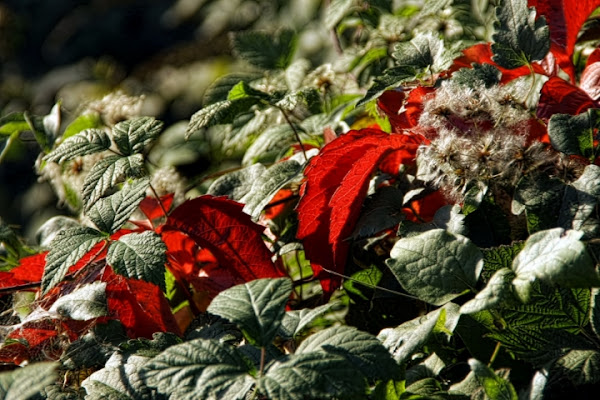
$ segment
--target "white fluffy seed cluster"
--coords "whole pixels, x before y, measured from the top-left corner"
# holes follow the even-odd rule
[[[528,111],[514,101],[510,92],[503,86],[470,88],[446,80],[431,97],[424,102],[424,109],[419,121],[419,129],[423,135],[430,139],[431,143],[420,148],[417,155],[418,178],[440,188],[451,201],[461,202],[470,183],[481,182],[488,184],[514,184],[526,172],[554,162],[555,156],[541,143],[527,144],[528,122],[532,117]]]
[[[144,96],[129,96],[121,91],[117,91],[104,96],[102,99],[96,100],[88,104],[87,110],[90,111],[99,113],[105,123],[110,126],[113,126],[119,122],[135,117],[140,116],[144,100]]]

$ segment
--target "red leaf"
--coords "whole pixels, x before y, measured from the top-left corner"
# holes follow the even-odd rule
[[[282,272],[277,269],[271,260],[272,255],[263,242],[261,235],[264,228],[252,222],[250,216],[242,212],[243,205],[223,197],[215,197],[206,195],[185,202],[174,210],[170,215],[164,227],[164,231],[177,230],[186,234],[191,238],[201,247],[208,249],[216,258],[222,268],[226,268],[228,273],[244,282],[262,278],[283,276]]]
[[[529,0],[529,6],[536,6],[537,15],[545,15],[550,31],[550,35],[551,45],[550,49],[555,56],[561,68],[570,75],[572,82],[575,82],[575,72],[572,62],[572,58],[579,31],[588,17],[600,4],[599,0],[579,0],[575,1],[557,0]]]
[[[576,115],[584,111],[598,105],[583,90],[558,77],[552,77],[542,86],[541,94],[537,111],[538,118],[548,119],[553,115],[557,113]]]
[[[15,279],[22,280],[28,282],[36,282],[41,281],[45,266],[45,259],[47,252],[42,253],[22,258],[19,265],[10,271]]]
[[[407,97],[405,90],[390,90],[383,93],[378,99],[378,106],[388,117],[394,132],[401,133],[418,125],[418,121],[423,109],[423,102],[426,96],[435,91],[433,87],[423,87],[421,86],[411,90]]]
[[[163,208],[168,212],[170,210],[175,194],[171,193],[160,197],[160,202],[154,197],[147,197],[140,203],[139,208],[150,221],[166,216],[164,215]],[[162,208],[160,207],[162,202]]]
[[[336,273],[343,274],[350,244],[348,240],[353,230],[366,194],[371,176],[382,160],[393,152],[405,152],[401,158],[413,163],[417,147],[423,141],[419,136],[395,134],[390,135],[378,130],[363,129],[358,131],[351,131],[341,136],[323,148],[320,154],[312,158],[305,172],[306,180],[301,189],[302,196],[297,208],[299,224],[297,236],[304,241],[306,254],[311,262],[315,276],[321,277],[321,284],[326,295],[330,295],[341,283],[341,279]],[[324,270],[330,270],[335,274],[324,274]]]
[[[143,337],[151,339],[154,332],[171,332],[181,335],[180,331],[167,301],[158,286],[151,283],[115,274],[110,267],[107,267],[101,281],[107,282],[106,293],[108,310],[112,317],[120,320],[131,338]]]
[[[280,189],[277,193],[272,199],[269,203],[265,210],[264,218],[272,220],[277,217],[286,211],[292,208],[294,196],[292,190],[288,189]]]

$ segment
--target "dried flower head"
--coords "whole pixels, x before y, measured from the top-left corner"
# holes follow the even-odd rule
[[[142,106],[144,100],[144,96],[131,96],[127,95],[121,91],[119,91],[105,95],[102,99],[94,101],[88,104],[85,112],[95,112],[99,113],[104,122],[108,125],[112,126],[122,121],[141,115]]]

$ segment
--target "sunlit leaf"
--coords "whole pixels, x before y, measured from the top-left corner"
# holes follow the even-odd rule
[[[146,231],[141,233],[131,233],[120,237],[117,241],[113,241],[108,248],[107,259],[108,263],[112,266],[115,272],[126,277],[138,279],[155,284],[163,291],[165,291],[165,264],[167,260],[166,254],[167,248],[159,235],[152,231]]]
[[[0,397],[5,400],[24,400],[31,399],[38,395],[41,390],[46,386],[53,383],[57,377],[57,372],[58,364],[53,362],[40,362],[8,372],[4,372],[0,373]]]
[[[85,285],[66,295],[62,296],[54,302],[49,311],[54,312],[63,317],[75,320],[88,320],[107,315],[106,292],[106,283],[102,282],[94,282]]]
[[[242,331],[250,344],[262,347],[269,345],[272,341],[280,326],[285,312],[285,307],[292,289],[291,281],[285,277],[278,279],[261,279],[252,281],[242,285],[237,285],[218,294],[212,301],[207,310],[211,313],[218,315],[235,323]]]
[[[483,256],[479,249],[466,237],[452,234],[442,229],[435,229],[416,236],[402,239],[395,244],[390,254],[391,257],[386,262],[402,286],[410,293],[431,304],[442,305],[470,290],[473,290],[483,267]]]
[[[42,279],[42,291],[45,293],[58,284],[63,279],[70,267],[74,265],[98,243],[106,238],[100,232],[94,229],[85,227],[69,229],[59,232],[50,245],[51,250],[46,257],[46,265]]]
[[[469,359],[469,365],[480,383],[483,387],[487,396],[491,400],[517,400],[518,398],[517,393],[513,385],[508,381],[495,374],[494,371],[476,359]]]
[[[49,154],[45,158],[46,161],[61,163],[71,160],[77,157],[104,151],[111,147],[112,143],[107,133],[99,129],[88,129],[68,138]]]
[[[124,155],[128,156],[137,153],[141,153],[145,147],[157,138],[163,127],[163,123],[151,117],[137,117],[116,124],[113,129],[113,138],[120,152]]]

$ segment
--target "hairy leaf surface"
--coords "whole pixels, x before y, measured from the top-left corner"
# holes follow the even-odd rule
[[[488,309],[494,308],[501,304],[505,301],[512,298],[512,287],[511,283],[515,275],[511,269],[507,268],[502,268],[495,272],[490,279],[485,288],[478,293],[475,297],[464,304],[461,308],[460,312],[463,314],[468,314],[477,312]]]
[[[299,310],[294,310],[288,311],[284,314],[278,335],[287,338],[293,338],[309,326],[318,318],[328,313],[336,304],[331,302],[312,309],[306,308]]]
[[[68,138],[63,142],[54,150],[44,158],[47,161],[61,163],[71,160],[77,157],[104,151],[110,148],[112,143],[107,133],[100,129],[88,129]]]
[[[82,382],[82,386],[85,388],[87,393],[86,398],[97,399],[101,399],[108,394],[116,399],[121,399],[142,400],[151,398],[151,390],[145,385],[140,376],[140,373],[144,365],[149,361],[149,357],[132,354],[122,354],[116,351],[109,359],[103,368],[95,372]]]
[[[548,123],[548,133],[552,144],[555,149],[569,155],[579,155],[587,158],[593,161],[594,157],[594,131],[598,129],[600,125],[600,110],[587,110],[587,112],[572,116],[568,114],[556,114],[551,117]]]
[[[483,267],[483,256],[479,249],[466,237],[452,234],[442,229],[435,229],[416,236],[402,239],[395,244],[386,263],[390,268],[402,286],[410,293],[431,304],[440,305],[444,304],[459,296],[465,292],[474,288]]]
[[[51,249],[46,258],[46,265],[42,279],[42,289],[43,293],[47,292],[59,283],[63,279],[70,267],[74,265],[98,243],[106,238],[101,233],[94,229],[85,227],[69,229],[59,232],[50,245]]]
[[[88,320],[107,315],[106,290],[106,283],[97,281],[89,284],[85,285],[66,295],[62,296],[54,302],[49,311],[57,313],[63,317],[75,320]]]
[[[527,0],[503,0],[496,10],[498,20],[495,24],[496,31],[493,36],[492,50],[494,54],[493,60],[499,65],[506,68],[514,69],[538,60],[542,60],[550,49],[549,30],[544,17],[536,18],[534,8],[527,8]]]
[[[8,372],[9,371],[0,373],[0,397],[5,400],[25,400],[33,398],[46,386],[52,384],[57,377],[57,372],[58,364],[53,362],[40,362]]]
[[[152,231],[146,231],[141,233],[132,233],[121,236],[118,240],[111,243],[108,249],[107,257],[107,261],[113,268],[115,272],[129,278],[133,278],[156,284],[162,291],[166,291],[165,282],[165,264],[167,260],[166,255],[167,247],[161,239],[159,235]]]
[[[212,313],[227,319],[236,324],[241,329],[249,343],[261,347],[265,347],[271,343],[281,324],[285,311],[285,307],[292,290],[292,285],[290,280],[286,278],[278,279],[260,279],[230,288],[218,294],[212,301],[207,310]]]
[[[376,337],[368,333],[360,331],[353,327],[345,326],[338,326],[323,330],[311,335],[303,341],[297,349],[296,354],[315,352],[325,352],[339,355],[345,358],[368,378],[379,380],[399,379],[399,371],[398,366],[388,351]]]
[[[475,359],[470,359],[469,364],[476,377],[484,389],[487,396],[490,400],[517,400],[518,398],[516,391],[512,384],[508,381],[496,375],[493,370],[481,362]]]
[[[134,178],[141,177],[144,173],[144,160],[142,154],[136,154],[126,157],[116,155],[106,157],[95,164],[85,178],[82,192],[82,196],[84,203],[84,209],[88,210],[103,196],[118,183],[122,182],[127,178]]]
[[[233,48],[241,58],[260,68],[269,69],[285,69],[291,64],[292,58],[295,52],[298,38],[295,32],[289,29],[283,29],[273,34],[262,31],[248,31],[235,33],[232,37]]]
[[[126,183],[122,189],[116,193],[107,197],[100,199],[91,205],[86,214],[102,232],[112,234],[119,230],[146,196],[146,191],[150,184],[149,178],[143,178],[133,182],[132,184]]]
[[[250,374],[253,370],[235,347],[215,340],[196,339],[169,348],[148,362],[145,366],[142,375],[145,382],[173,400],[180,399],[215,399],[219,398],[236,399],[242,399],[253,383],[253,379]]]
[[[152,142],[157,138],[163,127],[163,123],[151,117],[137,117],[116,124],[113,129],[113,134],[114,140],[120,152],[124,155],[128,156],[137,153],[141,153],[144,149],[144,147]]]

